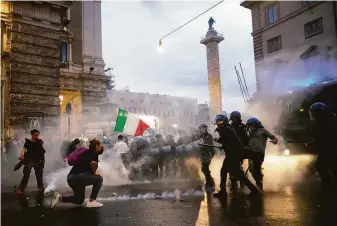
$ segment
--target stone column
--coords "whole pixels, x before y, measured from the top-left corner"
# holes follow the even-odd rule
[[[83,19],[83,57],[84,71],[85,73],[89,72],[89,67],[94,67],[92,74],[97,74],[104,75],[104,67],[105,65],[102,56],[102,39],[101,16],[101,2],[97,0],[93,1],[82,1],[83,7],[83,13],[82,11]]]
[[[205,37],[203,37],[200,43],[206,45],[207,55],[208,80],[209,94],[209,101],[211,122],[213,120],[216,114],[222,114],[222,106],[221,83],[220,74],[219,55],[218,44],[224,40],[223,36],[216,31],[211,27],[207,33]]]

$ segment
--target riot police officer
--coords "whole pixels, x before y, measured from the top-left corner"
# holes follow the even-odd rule
[[[245,150],[244,157],[250,159],[250,168],[253,177],[256,183],[260,190],[264,189],[263,188],[263,184],[262,165],[264,161],[265,155],[266,146],[268,138],[271,140],[271,143],[275,144],[279,143],[277,137],[266,129],[264,127],[260,121],[256,118],[249,118],[246,123],[249,135],[249,141],[247,146],[245,146]]]
[[[180,174],[180,178],[184,178],[184,179],[188,178],[188,171],[186,167],[185,162],[188,156],[188,153],[184,147],[190,143],[190,138],[186,135],[185,131],[181,131],[183,130],[179,131],[179,138],[176,145],[181,147],[179,152],[178,153],[178,166]]]
[[[318,154],[316,166],[318,171],[321,178],[322,184],[325,189],[329,190],[333,190],[333,179],[329,173],[330,170],[336,182],[337,180],[337,119],[336,115],[331,112],[325,104],[320,102],[315,102],[310,108],[309,112],[312,123],[312,139],[311,143],[313,143],[317,153]]]
[[[221,198],[225,198],[227,194],[226,192],[226,188],[227,174],[229,173],[233,175],[238,179],[244,183],[251,191],[251,195],[255,195],[260,194],[259,190],[246,178],[243,172],[240,168],[240,162],[243,154],[241,144],[240,146],[240,141],[236,134],[234,130],[230,125],[227,117],[223,115],[216,115],[215,120],[217,127],[216,131],[219,133],[219,139],[215,140],[220,143],[225,152],[226,156],[223,163],[221,170],[221,176],[220,189],[219,193],[213,195],[216,197]]]
[[[166,143],[169,147],[170,145],[170,152],[164,154],[164,162],[166,174],[168,177],[175,176],[176,176],[177,172],[177,166],[176,168],[177,159],[177,155],[176,146],[177,146],[174,140],[174,136],[171,134],[167,134],[166,137]]]
[[[242,123],[241,114],[239,111],[233,111],[230,115],[231,125],[235,131],[242,145],[246,146],[248,143],[248,136],[246,132],[246,125]],[[237,178],[236,178],[232,175],[230,175],[231,186],[231,190],[236,190],[237,188]],[[241,159],[241,171],[242,169],[243,159],[242,161]]]
[[[156,137],[156,143],[155,147],[159,149],[157,157],[157,161],[159,173],[158,174],[159,179],[162,179],[164,175],[164,162],[165,158],[163,150],[163,148],[166,144],[162,134],[156,134],[155,139]]]
[[[209,147],[203,146],[200,151],[201,169],[205,176],[206,182],[205,186],[206,190],[211,189],[213,190],[215,185],[214,179],[212,178],[210,169],[209,168],[211,162],[214,156],[215,152],[214,148],[213,147]],[[213,145],[213,139],[212,135],[208,132],[208,128],[207,124],[203,123],[202,122],[199,126],[200,133],[201,139],[202,139],[204,144]]]

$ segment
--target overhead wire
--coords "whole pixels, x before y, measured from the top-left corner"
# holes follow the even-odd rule
[[[165,38],[175,32],[179,30],[180,29],[193,21],[204,14],[220,4],[224,2],[224,0],[221,1],[209,8],[205,11],[201,13],[192,19],[185,23],[169,33],[165,35],[159,40],[160,42]]]

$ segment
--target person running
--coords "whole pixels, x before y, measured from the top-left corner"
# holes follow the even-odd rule
[[[102,186],[103,178],[97,170],[98,166],[98,155],[102,154],[103,150],[101,147],[101,142],[95,139],[90,142],[89,149],[84,148],[80,148],[67,157],[69,165],[71,160],[76,154],[78,158],[77,163],[73,166],[70,172],[67,177],[68,184],[72,189],[75,195],[67,196],[63,196],[55,191],[53,198],[51,202],[51,208],[55,207],[56,204],[60,202],[69,203],[80,205],[84,202],[85,198],[85,187],[93,185],[91,194],[86,206],[90,208],[95,207],[101,207],[104,205],[96,201],[99,192]]]
[[[18,189],[17,192],[18,195],[22,195],[27,186],[31,172],[31,169],[34,168],[35,173],[37,182],[38,190],[44,190],[43,177],[43,172],[45,160],[45,150],[43,146],[43,141],[39,137],[40,133],[36,128],[31,131],[31,139],[26,139],[23,147],[21,150],[19,160],[24,164],[23,173],[24,174]]]

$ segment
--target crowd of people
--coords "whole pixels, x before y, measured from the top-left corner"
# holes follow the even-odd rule
[[[229,175],[233,191],[237,189],[238,181],[240,181],[240,185],[249,188],[252,196],[258,196],[263,189],[262,165],[264,161],[267,141],[277,145],[278,141],[276,136],[267,130],[258,118],[251,118],[243,125],[240,112],[234,111],[229,118],[225,115],[216,115],[215,120],[217,136],[212,136],[207,125],[203,123],[189,136],[181,133],[176,143],[172,135],[165,136],[158,134],[148,139],[137,137],[129,143],[124,135],[119,135],[117,141],[111,150],[123,163],[121,167],[128,172],[130,180],[146,179],[153,180],[165,177],[174,177],[189,178],[189,173],[186,163],[189,158],[200,158],[201,170],[205,176],[205,185],[206,191],[214,191],[216,186],[209,167],[215,153],[215,148],[219,147],[226,153],[221,169],[220,191],[213,196],[221,199],[226,197],[227,176]],[[52,208],[59,202],[82,204],[85,199],[85,186],[93,185],[92,192],[86,206],[91,207],[102,207],[103,205],[96,200],[103,183],[103,178],[98,171],[98,158],[104,151],[101,141],[94,139],[86,143],[76,138],[67,148],[62,157],[72,168],[67,177],[67,181],[74,194],[70,196],[64,196],[55,192],[51,204]],[[317,170],[320,175],[324,188],[330,190],[334,189],[333,181],[337,179],[337,120],[336,115],[332,113],[324,103],[319,102],[312,105],[309,111],[313,123],[312,138],[307,142],[315,146],[318,155],[317,162]],[[27,185],[31,169],[34,168],[39,190],[43,190],[44,153],[43,142],[39,137],[40,132],[36,130],[31,130],[31,139],[26,139],[20,154],[20,164],[24,166],[23,171],[24,175],[16,194],[22,195]],[[246,158],[251,162],[249,169],[255,181],[255,185],[246,177],[241,165]]]

